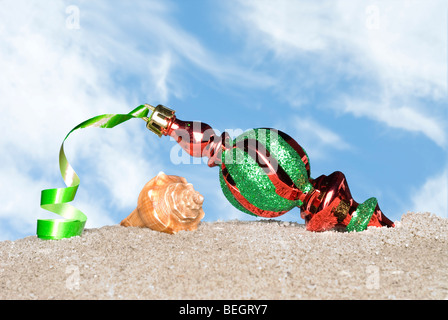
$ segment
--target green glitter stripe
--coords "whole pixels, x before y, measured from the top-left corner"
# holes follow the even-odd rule
[[[220,166],[219,175],[220,184],[224,195],[229,202],[236,208],[243,212],[253,216],[257,216],[257,215],[248,210],[239,203],[233,195],[227,185],[222,174],[222,170]]]
[[[349,223],[345,229],[350,232],[354,231],[359,232],[367,229],[367,226],[374,212],[377,205],[377,199],[373,197],[367,200],[358,206],[356,210],[352,215],[352,217]]]

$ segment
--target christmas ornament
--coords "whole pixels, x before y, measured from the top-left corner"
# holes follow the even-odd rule
[[[338,171],[327,176],[322,175],[315,179],[310,177],[310,161],[304,149],[288,135],[278,130],[267,128],[252,129],[231,141],[230,136],[225,132],[219,137],[209,125],[201,122],[185,121],[176,118],[175,111],[162,105],[155,107],[147,105],[152,112],[151,116],[142,118],[147,122],[147,128],[159,136],[171,136],[187,152],[194,157],[209,157],[208,166],[220,166],[220,183],[224,194],[231,204],[243,212],[262,217],[277,217],[297,206],[301,211],[301,216],[305,221],[307,231],[324,231],[343,226],[348,231],[363,231],[369,226],[383,227],[381,226],[394,227],[394,223],[383,214],[374,197],[359,205],[352,197],[344,174]]]
[[[352,197],[344,174],[338,171],[327,176],[323,174],[314,180],[310,175],[310,161],[304,149],[291,137],[280,131],[268,128],[252,129],[231,141],[229,134],[225,132],[218,136],[207,123],[192,121],[182,121],[175,116],[175,111],[162,105],[156,107],[146,104],[138,107],[127,114],[110,114],[97,116],[78,125],[67,134],[60,148],[59,163],[62,176],[67,187],[63,188],[42,190],[41,207],[60,215],[65,220],[49,219],[37,221],[37,236],[42,239],[60,239],[82,234],[87,219],[84,213],[67,203],[73,200],[80,182],[79,178],[66,159],[63,147],[66,139],[75,130],[89,127],[110,128],[134,118],[140,118],[146,121],[146,127],[160,137],[170,136],[189,154],[194,157],[207,157],[209,167],[219,166],[219,177],[222,191],[231,204],[243,212],[253,215],[271,218],[280,216],[295,207],[299,207],[307,229],[311,231],[326,231],[340,226],[348,231],[363,231],[369,226],[383,227],[394,227],[394,223],[383,214],[375,198],[370,198],[359,205]],[[135,214],[131,214],[128,221],[137,219]]]
[[[204,199],[202,195],[193,189],[193,185],[184,178],[179,176],[169,175],[160,172],[157,176],[152,179],[144,186],[139,195],[137,208],[126,218],[120,223],[122,226],[147,227],[154,230],[172,234],[182,230],[196,230],[200,221],[204,216],[204,212],[202,206]]]

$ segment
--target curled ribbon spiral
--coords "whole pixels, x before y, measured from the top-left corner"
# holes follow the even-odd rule
[[[80,179],[67,160],[64,150],[64,142],[74,130],[91,127],[108,128],[112,128],[133,118],[140,118],[147,117],[149,110],[146,105],[141,105],[127,114],[106,114],[97,116],[89,119],[81,123],[72,129],[64,139],[60,148],[59,157],[59,164],[62,177],[67,187],[65,188],[57,188],[42,190],[41,195],[41,208],[42,208],[62,216],[65,219],[41,219],[37,220],[37,236],[42,239],[57,239],[68,238],[82,234],[87,218],[85,214],[78,209],[67,203],[74,199],[80,182]]]

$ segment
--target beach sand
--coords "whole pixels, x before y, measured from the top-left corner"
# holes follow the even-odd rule
[[[0,241],[0,299],[223,299],[448,299],[448,220],[428,213],[406,213],[396,224],[396,228],[373,228],[357,233],[331,231],[320,233],[308,232],[302,224],[270,220],[250,221],[202,222],[197,230],[170,235],[143,228],[128,228],[117,225],[85,230],[82,236],[59,240],[40,240],[35,235],[14,241]]]

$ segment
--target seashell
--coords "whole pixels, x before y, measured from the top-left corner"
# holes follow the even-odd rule
[[[202,205],[204,198],[199,192],[195,191],[192,184],[182,177],[170,175],[161,172],[145,185],[139,194],[137,207],[128,217],[121,221],[120,225],[124,226],[147,227],[154,230],[172,234],[182,230],[196,230],[200,221],[204,216]]]

